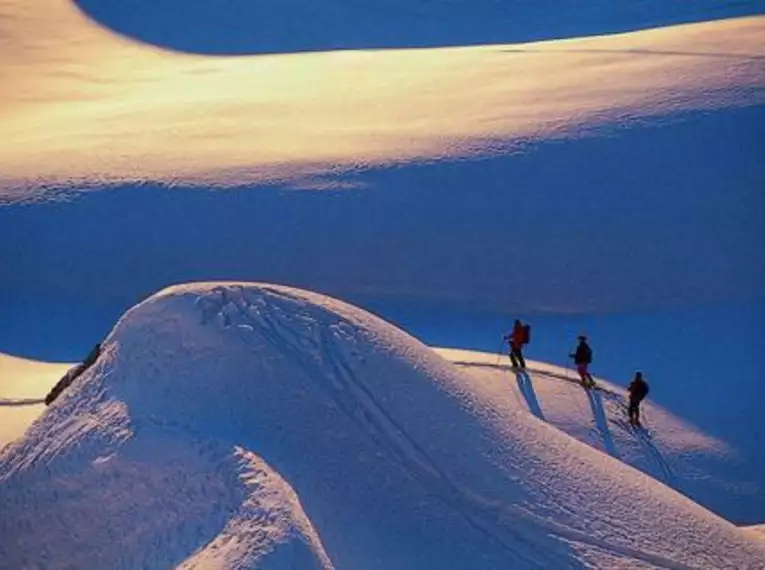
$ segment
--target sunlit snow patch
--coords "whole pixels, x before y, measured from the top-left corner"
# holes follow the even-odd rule
[[[115,182],[161,181],[170,185],[232,186],[293,181],[375,165],[505,154],[535,141],[583,136],[605,125],[615,125],[676,113],[763,104],[762,16],[694,24],[615,35],[545,42],[431,49],[326,52],[228,58],[176,54],[124,39],[94,24],[70,3],[59,0],[38,0],[35,11],[19,0],[1,0],[0,5],[0,82],[13,87],[2,92],[4,146],[0,152],[0,200],[35,199],[49,192],[58,197],[59,187],[99,188]]]

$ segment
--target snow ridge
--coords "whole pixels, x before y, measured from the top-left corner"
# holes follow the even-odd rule
[[[55,568],[89,559],[104,567],[341,568],[636,568],[757,568],[765,553],[759,541],[654,480],[572,438],[523,411],[504,412],[466,374],[405,333],[363,310],[318,294],[273,285],[213,283],[178,286],[163,291],[127,312],[104,343],[102,355],[48,410],[21,439],[0,454],[0,558],[17,567],[40,565]]]

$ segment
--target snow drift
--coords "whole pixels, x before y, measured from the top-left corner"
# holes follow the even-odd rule
[[[362,310],[314,293],[267,285],[206,284],[170,288],[128,311],[105,341],[101,358],[15,443],[0,454],[0,560],[9,567],[92,565],[112,567],[330,568],[706,568],[762,568],[765,547],[753,534],[740,530],[658,482],[524,414],[496,409],[462,372],[408,335]]]

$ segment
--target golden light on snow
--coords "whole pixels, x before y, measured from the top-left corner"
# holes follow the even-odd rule
[[[0,421],[0,447],[22,435],[27,428],[45,409],[42,399],[59,378],[70,368],[71,364],[50,363],[31,360],[0,353],[0,407],[2,411],[2,421]]]
[[[237,57],[208,57],[168,52],[121,38],[91,22],[66,0],[41,0],[35,3],[5,2],[0,8],[0,115],[3,144],[0,153],[0,169],[6,181],[109,180],[150,178],[168,181],[234,183],[279,179],[326,168],[502,151],[519,142],[540,137],[577,136],[587,126],[669,112],[761,103],[765,100],[765,16],[665,28],[618,35],[527,44],[415,50],[355,51]]]

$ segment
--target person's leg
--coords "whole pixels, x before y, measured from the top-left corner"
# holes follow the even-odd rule
[[[592,379],[592,376],[587,368],[587,364],[577,364],[576,369],[582,382],[582,386],[590,387],[595,385],[595,380]]]
[[[594,380],[589,372],[588,365],[587,363],[584,363],[579,366],[578,370],[580,371],[580,375],[582,379],[582,384],[588,387],[592,387],[595,383]]]
[[[526,368],[525,360],[522,351],[521,347],[519,347],[515,349],[516,353],[516,356],[520,364],[520,367],[524,369]]]
[[[512,346],[509,354],[512,366],[516,368],[518,367],[518,362],[516,357],[515,350]]]
[[[639,408],[640,404],[640,400],[636,400],[630,399],[629,407],[629,411],[630,423],[634,425],[640,425],[640,410]]]

